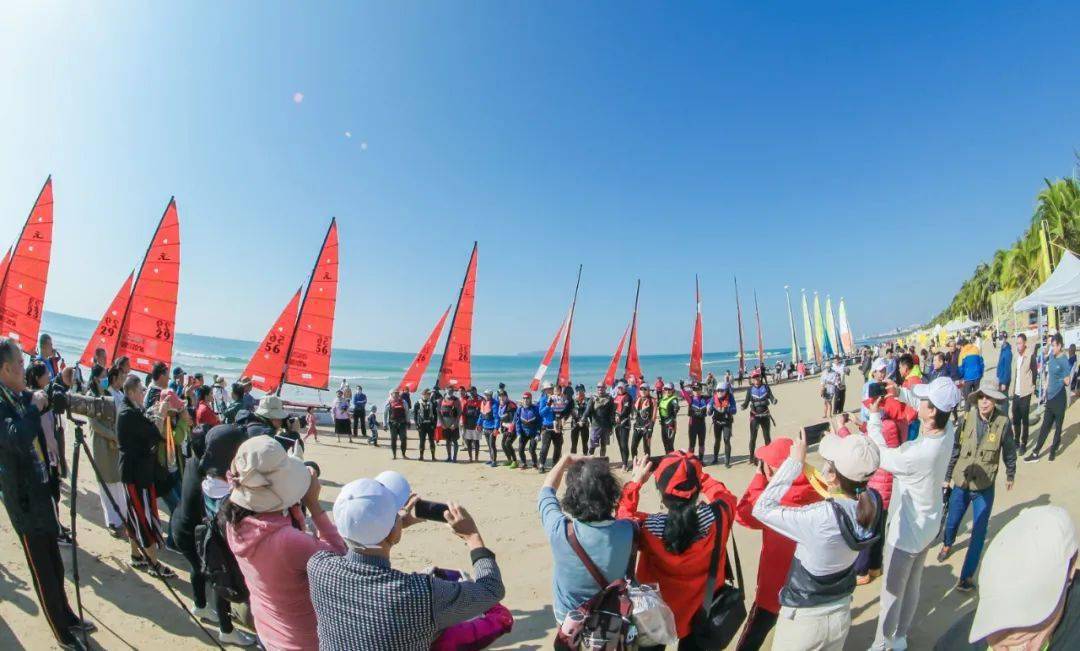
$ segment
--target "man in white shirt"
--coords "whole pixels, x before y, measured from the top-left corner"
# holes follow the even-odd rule
[[[917,608],[923,570],[928,550],[940,529],[943,513],[943,503],[940,490],[946,478],[948,465],[955,438],[955,432],[950,416],[962,399],[961,393],[951,379],[943,376],[928,384],[917,385],[911,390],[901,388],[887,380],[890,391],[896,391],[902,401],[917,409],[921,425],[919,437],[890,449],[883,438],[879,397],[871,407],[867,433],[880,449],[880,468],[894,474],[893,492],[887,522],[884,556],[885,579],[880,600],[881,607],[873,650],[907,650],[907,637]]]
[[[1019,454],[1025,454],[1027,446],[1029,431],[1029,416],[1032,396],[1034,391],[1036,372],[1036,366],[1032,351],[1027,345],[1027,336],[1023,333],[1018,333],[1015,339],[1015,347],[1013,357],[1013,367],[1011,371],[1011,387],[1004,387],[1011,399],[1012,430]]]

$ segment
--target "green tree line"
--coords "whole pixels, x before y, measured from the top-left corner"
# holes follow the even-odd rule
[[[1080,250],[1080,184],[1074,177],[1053,181],[1045,180],[1045,188],[1039,192],[1034,213],[1026,230],[1010,248],[997,250],[990,261],[979,263],[972,276],[963,283],[947,308],[935,317],[931,324],[944,323],[957,317],[984,320],[992,315],[990,295],[1001,290],[1018,290],[1019,295],[1025,295],[1040,285],[1040,247],[1039,230],[1041,222],[1046,221],[1048,228],[1052,261],[1059,259],[1063,248],[1076,252]]]

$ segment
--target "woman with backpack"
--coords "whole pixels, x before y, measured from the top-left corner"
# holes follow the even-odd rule
[[[561,458],[550,471],[539,494],[538,505],[541,521],[551,547],[554,564],[552,587],[554,598],[553,609],[557,625],[561,625],[569,613],[583,604],[612,582],[626,576],[635,534],[632,521],[614,519],[614,511],[620,495],[619,482],[611,472],[608,461],[600,458],[580,458],[568,455]],[[594,578],[576,551],[574,541],[578,544],[605,579],[604,585]],[[561,504],[556,495],[565,475],[566,487]]]
[[[636,578],[643,584],[659,584],[660,593],[674,614],[680,651],[699,649],[693,638],[692,621],[703,605],[715,545],[726,547],[734,518],[736,498],[723,483],[706,474],[699,459],[687,451],[674,451],[660,460],[655,469],[646,457],[635,460],[632,478],[623,488],[616,517],[635,521],[640,527],[638,560]],[[649,514],[638,510],[641,489],[652,474],[665,511]],[[721,553],[716,570],[716,585],[723,585],[727,556]]]
[[[326,551],[341,555],[346,551],[345,543],[319,501],[320,483],[302,460],[288,454],[276,440],[268,436],[254,436],[239,446],[228,476],[233,491],[221,505],[219,516],[224,522],[229,546],[235,556],[250,592],[250,603],[256,631],[265,647],[276,650],[302,650],[319,648],[316,615],[311,601],[307,572],[307,562],[317,551]],[[301,504],[308,510],[317,535],[313,536],[305,532]]]
[[[850,627],[852,595],[856,585],[855,562],[860,552],[874,543],[883,511],[880,496],[866,485],[878,467],[880,458],[877,446],[864,435],[841,437],[826,434],[818,447],[825,462],[819,473],[834,498],[801,507],[784,506],[782,501],[794,482],[803,474],[807,446],[804,433],[800,432],[786,460],[775,472],[753,508],[752,515],[759,522],[796,543],[795,553],[784,585],[780,592],[780,611],[773,642],[773,648],[794,651],[805,650],[842,651]]]

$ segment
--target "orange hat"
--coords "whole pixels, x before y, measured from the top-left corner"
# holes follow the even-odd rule
[[[756,449],[754,454],[755,458],[763,462],[772,468],[778,468],[789,457],[791,448],[794,442],[792,439],[781,437],[772,440],[769,444],[761,446]]]

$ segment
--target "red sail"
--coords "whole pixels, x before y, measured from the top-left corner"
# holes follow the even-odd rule
[[[700,292],[697,279],[695,277],[696,315],[695,324],[691,347],[689,374],[692,381],[700,382],[702,378],[702,314]]]
[[[451,326],[450,333],[447,339],[437,383],[437,387],[471,387],[471,340],[475,293],[478,250],[477,245],[474,241],[474,245]]]
[[[537,391],[540,387],[542,379],[547,370],[554,355],[554,353],[568,323],[569,315],[561,324],[539,366],[530,384],[530,391]]]
[[[318,389],[328,388],[338,276],[338,243],[336,219],[332,219],[308,285],[287,359],[284,383]]]
[[[640,292],[640,279],[637,284],[637,291],[635,297],[634,309],[630,331],[626,362],[624,370],[624,378],[632,382],[643,379],[643,376],[638,356],[637,339],[637,328],[636,321],[637,317],[638,299]]]
[[[451,308],[448,306],[412,362],[398,386],[399,391],[407,389],[411,392],[415,392],[419,386],[421,380],[430,362],[433,353]]]
[[[745,375],[745,357],[740,305],[737,282],[737,277],[735,280],[735,292],[737,311],[737,319],[739,339],[739,376],[741,377]]]
[[[10,247],[6,252],[3,258],[0,262],[0,279],[2,279],[6,273],[10,261],[11,251]]]
[[[561,351],[561,357],[559,370],[558,374],[557,385],[562,387],[571,385],[570,366],[571,333],[578,292],[580,285],[581,273],[583,265],[579,264],[579,268],[575,288],[574,294],[566,327],[564,333]]]
[[[106,365],[112,364],[112,353],[116,348],[121,326],[128,308],[131,295],[131,288],[135,272],[131,272],[126,279],[105,312],[93,334],[88,342],[80,360],[80,364],[88,368],[92,367],[94,353],[97,348],[103,348],[106,353]]]
[[[299,287],[253,354],[242,375],[251,379],[252,386],[264,392],[271,393],[277,390],[280,385],[289,344],[294,334],[301,295],[301,288]]]
[[[50,262],[53,226],[53,197],[51,177],[49,177],[40,191],[34,206],[26,221],[0,281],[0,331],[5,336],[17,341],[24,352],[31,355],[36,349]]]
[[[629,325],[620,339],[615,353],[611,361],[602,383],[606,386],[611,386],[614,384],[618,363],[622,355],[623,348],[629,331]]]
[[[180,230],[175,199],[170,199],[147,251],[133,288],[129,307],[123,320],[114,357],[128,356],[133,371],[150,372],[155,362],[171,365],[173,349],[180,266]]]

